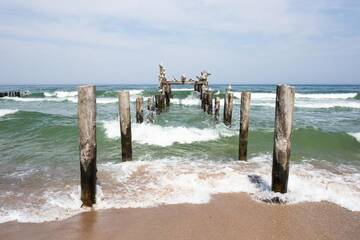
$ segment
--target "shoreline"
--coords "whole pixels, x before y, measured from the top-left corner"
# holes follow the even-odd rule
[[[27,223],[9,222],[0,224],[0,233],[1,239],[114,239],[246,239],[357,239],[360,235],[360,212],[354,212],[334,204],[326,202],[315,203],[283,204],[270,204],[254,201],[247,193],[228,193],[214,195],[208,204],[184,204],[162,205],[151,208],[135,208],[113,209],[85,212],[64,220],[39,223]]]

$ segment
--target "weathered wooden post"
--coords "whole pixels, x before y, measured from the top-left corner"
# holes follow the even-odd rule
[[[217,97],[215,99],[215,120],[217,124],[219,122],[220,112],[220,99],[221,98]]]
[[[148,122],[153,122],[154,118],[154,113],[152,112],[156,109],[155,108],[153,104],[153,98],[151,97],[149,97],[147,101],[147,108],[148,112],[147,117]]]
[[[233,93],[229,91],[227,91],[225,96],[224,103],[224,113],[223,120],[225,125],[230,126],[231,126],[232,119],[233,103]]]
[[[207,97],[207,112],[208,114],[212,114],[213,112],[213,92],[209,91],[208,90]]]
[[[132,141],[131,124],[130,103],[130,97],[129,92],[125,91],[123,91],[118,93],[119,103],[120,128],[121,134],[122,156],[122,161],[127,161],[132,160]]]
[[[144,118],[143,115],[143,98],[141,97],[137,97],[136,100],[136,122],[138,123],[142,123]]]
[[[272,179],[272,191],[276,192],[285,193],[287,192],[288,179],[289,173],[289,164],[291,149],[291,138],[293,117],[294,103],[295,89],[285,85],[278,85],[276,95],[275,122],[273,156]]]
[[[239,145],[239,159],[242,160],[247,160],[247,151],[248,139],[249,121],[250,103],[251,97],[251,93],[249,92],[242,92],[241,96],[240,117],[240,124]]]
[[[161,105],[160,100],[160,94],[156,94],[155,97],[155,103],[156,113],[159,114],[161,113],[161,108],[160,103]]]
[[[80,86],[78,92],[78,118],[79,138],[80,160],[80,167],[81,189],[81,199],[84,206],[91,207],[96,201],[96,174],[97,170],[96,163],[96,155],[97,151],[96,138],[96,90],[95,86]]]
[[[153,102],[153,98],[151,97],[150,96],[147,100],[147,110],[149,111],[153,111],[154,109]]]
[[[203,92],[202,103],[203,107],[203,111],[206,112],[208,111],[208,90],[206,90]]]

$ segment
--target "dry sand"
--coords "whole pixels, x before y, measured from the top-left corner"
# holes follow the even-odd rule
[[[214,196],[210,203],[198,205],[190,204],[166,205],[153,208],[135,209],[126,209],[95,211],[80,214],[64,221],[58,221],[43,223],[21,223],[13,222],[0,224],[0,239],[121,239],[152,239],[156,240],[167,239],[202,239],[206,240],[219,239],[347,239],[360,239],[360,212],[352,212],[333,204],[327,203],[307,203],[292,205],[281,205],[267,204],[254,201],[246,194],[221,194]]]

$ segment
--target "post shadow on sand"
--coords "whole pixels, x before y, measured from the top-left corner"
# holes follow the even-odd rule
[[[252,174],[253,175],[248,175],[248,180],[249,178],[250,183],[254,184],[256,188],[260,190],[260,192],[271,192],[271,187],[262,177],[258,175]],[[287,202],[284,200],[277,196],[269,198],[258,197],[260,198],[257,198],[263,202],[268,203],[284,204]]]

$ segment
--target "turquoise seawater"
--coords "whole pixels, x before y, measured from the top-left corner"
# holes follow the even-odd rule
[[[135,98],[143,95],[146,104],[146,99],[154,95],[158,90],[156,85],[97,85],[97,95],[98,191],[96,208],[147,207],[163,204],[182,203],[203,203],[209,201],[212,194],[226,192],[249,192],[256,200],[273,196],[270,190],[275,100],[276,85],[232,85],[235,97],[232,128],[227,128],[221,123],[217,124],[212,116],[201,112],[198,95],[188,86],[174,88],[170,109],[156,116],[154,123],[135,124]],[[15,220],[29,222],[62,219],[86,210],[80,208],[79,191],[79,162],[77,116],[77,86],[43,86],[0,86],[0,91],[15,90],[29,91],[29,95],[21,98],[0,98],[0,222]],[[283,196],[290,204],[305,201],[329,201],[354,211],[360,211],[360,85],[294,85],[296,93],[290,175],[289,180],[289,193]],[[118,119],[118,105],[116,95],[119,90],[130,90],[131,102],[134,162],[121,163],[120,133]],[[251,101],[249,147],[249,162],[237,162],[238,152],[240,94],[244,90],[252,92]],[[215,94],[223,98],[227,85],[209,85]],[[255,175],[262,179],[262,185],[252,183],[250,178]]]

